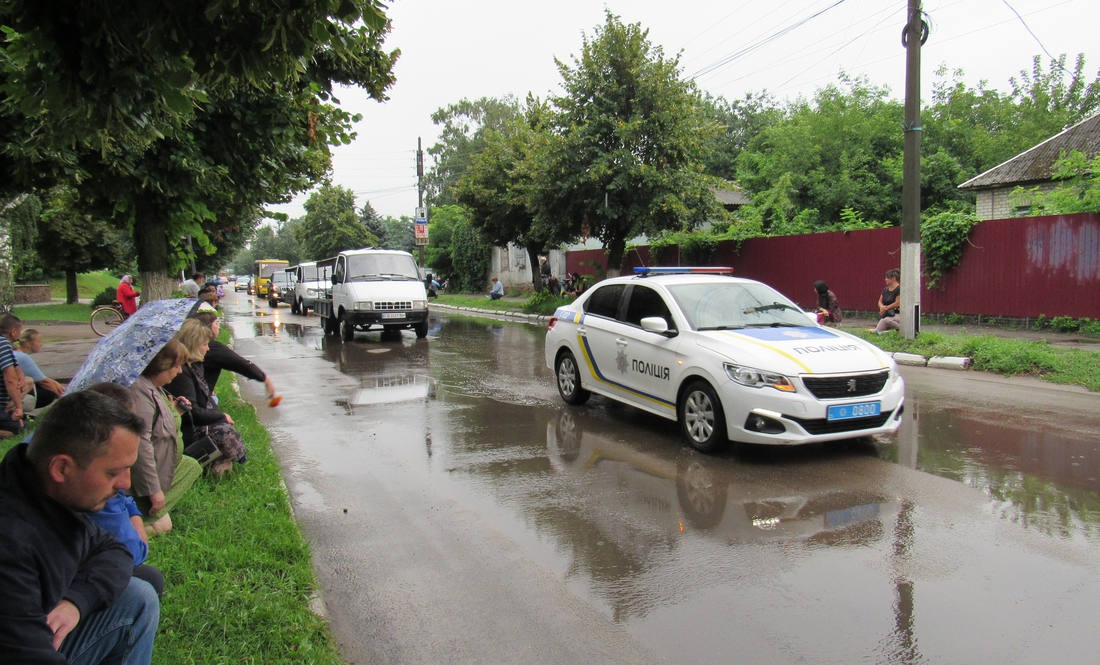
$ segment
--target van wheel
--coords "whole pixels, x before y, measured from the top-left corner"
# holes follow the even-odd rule
[[[355,327],[350,321],[346,314],[341,317],[340,324],[340,332],[343,341],[350,342],[354,339]]]
[[[422,322],[414,325],[414,330],[417,338],[422,339],[426,337],[428,332],[428,326],[427,322]]]
[[[576,405],[581,405],[588,401],[591,395],[589,391],[582,388],[580,380],[579,371],[575,358],[571,352],[567,350],[558,357],[556,370],[557,384],[560,396],[567,404]]]
[[[292,300],[291,305],[291,312],[296,315],[300,313],[300,308],[299,301],[295,300]]]
[[[678,419],[683,433],[692,447],[702,453],[714,453],[727,443],[724,414],[720,401],[709,384],[704,381],[694,381],[683,391],[678,407]]]

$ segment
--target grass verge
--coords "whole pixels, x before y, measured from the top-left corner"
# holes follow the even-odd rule
[[[525,302],[519,301],[497,300],[492,300],[483,295],[441,295],[433,300],[433,302],[459,307],[472,307],[484,309],[507,311],[520,311],[523,309]]]
[[[119,278],[106,271],[97,271],[99,272],[83,273],[77,275],[78,298],[93,298],[109,287],[116,288],[119,284]],[[67,294],[66,287],[66,281],[64,277],[49,279],[51,298],[65,298]]]
[[[51,305],[21,305],[14,308],[15,315],[25,322],[42,321],[75,321],[89,323],[92,309],[88,304],[53,304]]]
[[[201,477],[172,512],[174,530],[151,541],[149,563],[161,569],[167,582],[153,662],[159,664],[196,663],[227,664],[250,663],[342,663],[327,623],[309,609],[309,600],[316,587],[309,548],[291,514],[278,463],[254,409],[235,394],[227,380],[220,381],[217,392],[224,411],[232,416],[248,447],[248,462],[219,482]],[[0,441],[0,456],[20,439]]]
[[[949,335],[932,332],[922,332],[913,340],[902,339],[896,332],[879,335],[862,331],[849,331],[887,351],[913,353],[928,357],[937,356],[969,357],[973,360],[973,369],[1009,376],[1027,375],[1039,377],[1054,383],[1081,386],[1091,391],[1100,391],[1100,352],[1059,348],[1044,342],[1027,341],[987,335],[954,334]]]

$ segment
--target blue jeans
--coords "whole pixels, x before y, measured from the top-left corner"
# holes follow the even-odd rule
[[[87,617],[82,617],[76,628],[66,637],[59,650],[71,664],[90,665],[96,664],[127,665],[147,665],[151,660],[153,646],[159,621],[159,602],[156,592],[148,582],[132,577],[128,587],[113,603]]]

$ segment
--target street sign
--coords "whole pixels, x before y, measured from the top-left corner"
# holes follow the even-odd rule
[[[418,221],[415,225],[415,239],[419,241],[420,239],[424,240],[426,245],[429,235],[428,226],[426,223],[422,223]]]
[[[415,211],[415,219],[418,224],[427,224],[427,214],[426,207],[417,207]]]

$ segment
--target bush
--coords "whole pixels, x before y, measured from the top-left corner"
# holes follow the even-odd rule
[[[530,314],[549,315],[553,314],[559,307],[568,304],[574,300],[570,297],[556,297],[552,295],[546,290],[542,290],[537,292],[529,298],[523,307],[523,311]]]
[[[1055,332],[1068,333],[1077,332],[1081,326],[1078,321],[1072,317],[1066,316],[1058,316],[1051,319],[1050,326]]]
[[[117,287],[108,287],[98,294],[93,300],[91,304],[92,308],[93,308],[105,305],[110,305],[116,300],[117,294]]]

